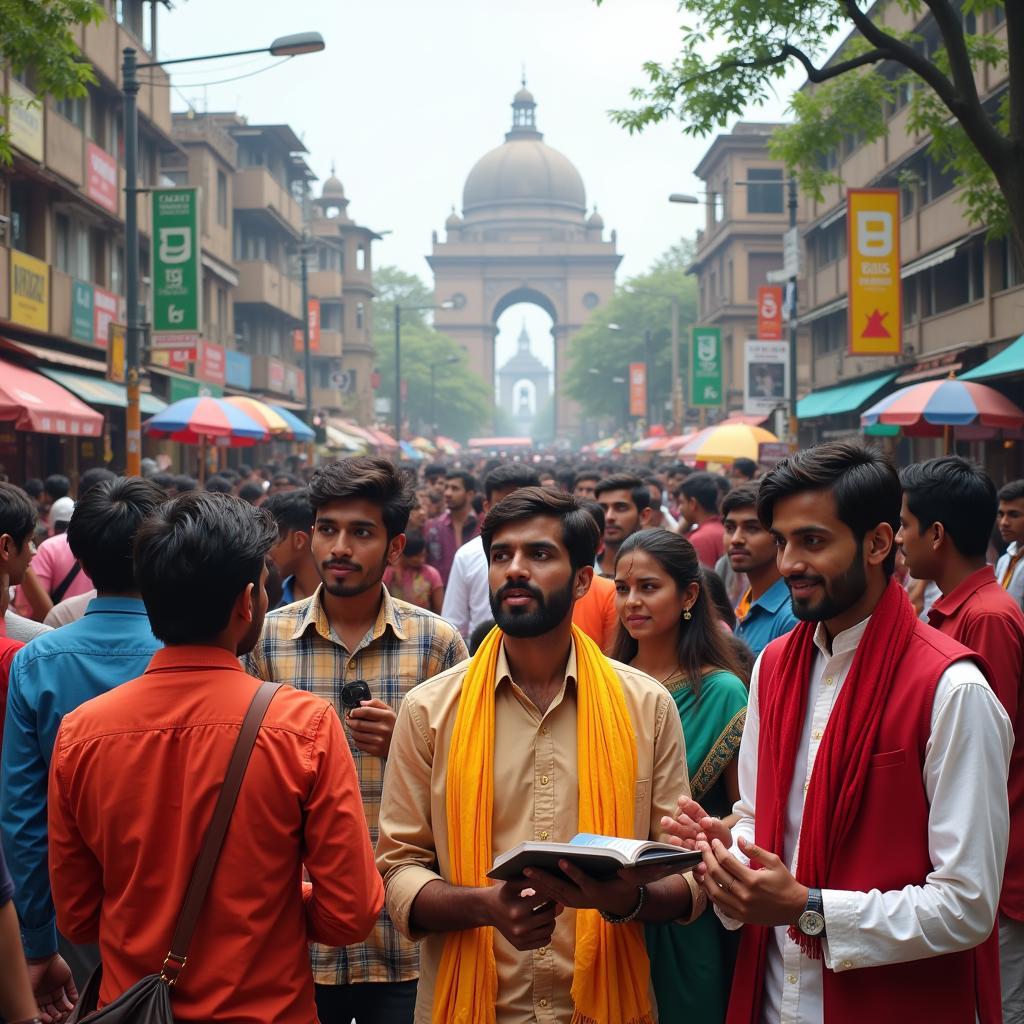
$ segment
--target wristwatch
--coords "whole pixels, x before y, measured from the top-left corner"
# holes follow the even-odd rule
[[[821,889],[811,888],[808,893],[808,899],[804,910],[799,917],[797,923],[797,929],[803,934],[810,937],[816,937],[822,935],[825,930],[824,905]]]

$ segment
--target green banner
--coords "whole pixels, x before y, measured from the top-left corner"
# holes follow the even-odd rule
[[[93,288],[90,284],[77,280],[73,280],[72,287],[71,337],[82,342],[92,343],[94,339],[94,293]]]
[[[172,403],[187,398],[204,396],[209,397],[223,397],[223,388],[216,385],[189,379],[169,378],[168,402]]]
[[[156,334],[189,335],[198,336],[201,324],[201,276],[198,198],[196,188],[153,189],[152,196],[153,243],[152,247],[153,317],[152,331]]]
[[[721,328],[714,327],[692,326],[690,405],[694,407],[721,407],[723,398],[723,386]]]

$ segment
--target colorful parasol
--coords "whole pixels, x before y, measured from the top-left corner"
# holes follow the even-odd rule
[[[267,407],[283,419],[288,426],[292,440],[299,442],[311,442],[315,440],[316,435],[313,429],[287,409],[271,403],[266,403]]]
[[[230,447],[254,445],[268,439],[270,435],[266,427],[237,407],[224,400],[202,396],[179,400],[148,420],[143,429],[153,437],[200,445],[211,438]]]
[[[687,460],[710,463],[730,463],[739,458],[748,458],[757,461],[759,456],[759,445],[763,443],[775,443],[779,440],[773,433],[760,427],[742,423],[724,423],[711,426],[697,432],[679,451],[680,458]]]
[[[239,409],[265,428],[272,437],[284,437],[291,432],[285,419],[266,404],[252,397],[232,395],[224,398],[223,401]]]

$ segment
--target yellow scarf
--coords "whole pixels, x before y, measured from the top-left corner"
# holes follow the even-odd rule
[[[574,625],[573,630],[577,661],[578,831],[622,837],[633,836],[637,761],[636,741],[620,681],[596,644]],[[492,833],[496,667],[503,633],[495,627],[472,659],[464,681],[449,751],[446,800],[452,885],[481,887],[492,884],[486,876],[492,862]],[[575,1008],[572,1024],[651,1024],[653,1018],[649,995],[650,968],[641,924],[610,925],[594,910],[576,911],[576,938],[572,996]],[[450,933],[446,941],[435,989],[432,1018],[435,1024],[494,1024],[498,979],[490,927]]]

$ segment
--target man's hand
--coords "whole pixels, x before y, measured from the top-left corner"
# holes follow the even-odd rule
[[[531,882],[522,878],[499,883],[485,891],[486,913],[488,923],[499,931],[512,946],[521,951],[528,951],[549,945],[554,930],[556,918],[565,907],[547,899],[533,887]]]
[[[375,698],[368,701],[362,701],[360,707],[353,710],[346,715],[345,721],[351,732],[355,746],[364,753],[384,758],[388,757],[392,735],[397,717],[395,712],[387,703]]]
[[[47,958],[28,962],[29,979],[39,1008],[39,1015],[45,1024],[58,1024],[73,1008],[78,999],[78,993],[69,966],[59,954]]]
[[[696,849],[699,841],[717,839],[728,849],[732,844],[731,832],[720,819],[708,815],[699,803],[686,796],[678,798],[676,818],[664,817],[660,820],[665,833],[665,842],[688,849]]]
[[[710,899],[728,916],[744,923],[772,926],[794,925],[806,906],[809,890],[795,879],[778,856],[740,838],[740,851],[763,866],[759,869],[745,867],[718,839],[698,841],[698,848],[703,853],[706,872],[703,883]]]
[[[618,916],[627,916],[637,904],[639,897],[638,887],[641,883],[634,868],[628,876],[605,880],[596,880],[565,859],[559,861],[559,869],[568,877],[564,879],[538,868],[528,868],[523,871],[529,883],[534,886],[539,895],[562,905],[578,909],[596,909]],[[664,877],[665,872],[663,867],[658,877]]]

